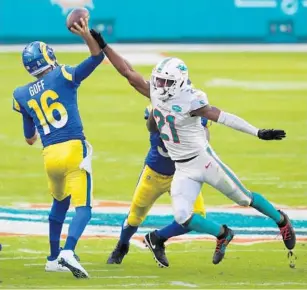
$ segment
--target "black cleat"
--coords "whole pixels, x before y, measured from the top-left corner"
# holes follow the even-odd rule
[[[226,249],[229,243],[230,243],[234,236],[234,232],[229,228],[225,225],[223,225],[225,231],[223,235],[219,238],[217,238],[217,242],[215,252],[213,258],[213,264],[217,264],[221,262],[223,259],[225,255]]]
[[[129,251],[129,244],[120,244],[120,242],[118,242],[114,250],[109,257],[107,261],[107,264],[121,264],[124,257]]]
[[[296,244],[296,235],[289,218],[283,211],[279,210],[280,214],[284,217],[284,222],[283,222],[280,224],[278,224],[279,229],[285,245],[288,250],[293,250]]]
[[[164,243],[166,240],[161,238],[157,235],[156,230],[145,235],[144,240],[144,242],[148,248],[149,248],[153,255],[155,260],[157,263],[159,267],[164,268],[169,267],[169,263],[165,254],[165,247]]]

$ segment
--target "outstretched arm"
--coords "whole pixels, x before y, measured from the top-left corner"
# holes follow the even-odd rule
[[[127,60],[126,60],[116,52],[106,43],[101,34],[97,32],[93,29],[90,30],[92,35],[103,50],[109,60],[119,73],[127,79],[131,86],[132,86],[139,92],[150,99],[150,87],[149,82],[144,79],[139,73],[134,70]]]
[[[284,130],[266,129],[259,129],[255,127],[243,119],[235,115],[222,111],[216,107],[212,107],[209,105],[205,106],[191,112],[191,116],[199,116],[204,117],[215,122],[220,123],[224,125],[232,128],[239,131],[256,136],[257,136],[261,139],[266,140],[281,140],[287,136]]]
[[[84,19],[80,18],[81,26],[77,23],[74,23],[74,26],[70,30],[75,34],[80,36],[85,42],[90,50],[91,56],[75,67],[74,74],[74,80],[78,83],[80,83],[90,75],[95,69],[104,59],[104,55],[99,45],[93,37],[90,32],[88,26],[88,18]]]
[[[88,47],[92,56],[97,56],[101,53],[101,49],[99,45],[93,37],[90,32],[88,25],[89,18],[80,18],[81,27],[76,21],[73,26],[73,27],[70,28],[70,31],[79,36],[84,40]]]

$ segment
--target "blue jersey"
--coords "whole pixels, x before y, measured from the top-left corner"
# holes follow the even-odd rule
[[[162,140],[160,137],[160,132],[159,131],[155,132],[150,132],[150,149],[147,155],[145,160],[145,164],[158,173],[163,175],[172,176],[175,172],[175,164],[169,156]],[[151,109],[151,105],[145,109],[145,119],[148,119]],[[208,120],[202,117],[201,122],[204,127],[208,127]]]
[[[54,144],[76,139],[81,140],[85,139],[83,128],[78,108],[77,99],[77,90],[82,80],[88,76],[103,59],[103,54],[96,56],[92,56],[76,67],[63,66],[59,66],[39,79],[22,87],[18,87],[14,92],[13,109],[23,114],[25,138],[30,138],[34,136],[36,127],[40,135],[44,147]]]

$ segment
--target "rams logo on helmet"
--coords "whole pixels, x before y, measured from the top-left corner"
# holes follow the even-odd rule
[[[52,5],[59,5],[62,9],[63,14],[65,14],[70,10],[79,7],[87,7],[91,9],[94,9],[93,0],[51,0]]]

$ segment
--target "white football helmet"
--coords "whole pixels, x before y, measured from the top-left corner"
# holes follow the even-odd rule
[[[184,62],[177,58],[166,58],[157,64],[154,68],[152,72],[151,80],[151,84],[154,89],[154,94],[157,94],[159,99],[164,101],[168,99],[173,97],[178,94],[187,87],[188,83],[188,69]]]

